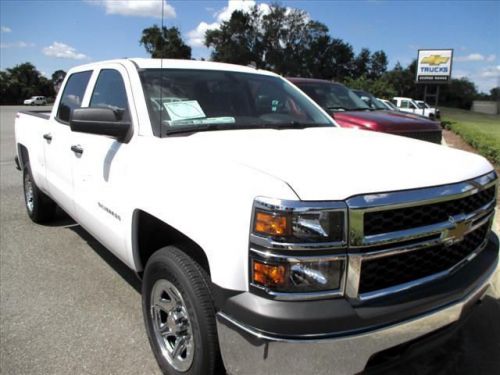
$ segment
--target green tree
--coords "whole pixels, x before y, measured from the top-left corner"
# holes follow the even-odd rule
[[[370,67],[368,77],[372,79],[377,79],[381,77],[387,70],[388,60],[387,56],[384,51],[380,50],[373,53],[370,58]]]
[[[26,62],[8,69],[0,74],[0,94],[0,102],[3,104],[22,104],[23,100],[35,95],[41,95],[51,97],[55,94],[51,83],[47,78],[43,77],[33,64]]]
[[[352,75],[354,78],[369,74],[371,67],[371,54],[369,49],[363,48],[355,58],[353,64]]]
[[[207,31],[205,37],[205,46],[214,48],[211,55],[212,60],[243,65],[255,64],[257,68],[264,68],[262,49],[262,37],[257,24],[260,18],[260,14],[256,6],[250,13],[245,13],[241,11],[234,11],[230,19],[222,23],[220,28]]]
[[[175,27],[168,28],[164,27],[161,28],[156,25],[142,30],[142,36],[139,43],[144,46],[147,52],[154,58],[188,59],[191,59],[191,47],[185,44],[181,36],[179,29]]]

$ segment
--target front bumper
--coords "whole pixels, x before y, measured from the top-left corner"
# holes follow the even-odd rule
[[[494,261],[490,257],[487,267],[483,268],[480,276],[467,288],[467,292],[458,299],[435,308],[404,319],[392,324],[379,325],[375,328],[366,328],[360,331],[345,331],[326,335],[314,334],[310,335],[304,334],[294,337],[284,334],[273,334],[252,326],[258,324],[258,320],[254,320],[252,325],[240,321],[235,318],[236,314],[226,314],[223,310],[217,314],[217,327],[223,360],[229,374],[287,374],[354,374],[364,370],[370,358],[377,353],[422,337],[459,321],[485,294],[490,284],[498,262],[498,242],[494,241],[489,244]],[[262,306],[254,305],[255,310],[265,310]],[[314,328],[315,323],[311,321],[310,329]],[[307,325],[305,320],[300,325]],[[465,276],[457,274],[456,277]]]

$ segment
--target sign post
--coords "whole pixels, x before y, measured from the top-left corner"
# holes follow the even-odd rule
[[[422,49],[418,51],[416,79],[416,84],[424,84],[424,100],[426,103],[428,97],[434,97],[434,105],[437,107],[439,99],[439,84],[449,84],[451,77],[453,54],[453,49]],[[435,87],[433,93],[429,93],[428,87],[429,83]]]

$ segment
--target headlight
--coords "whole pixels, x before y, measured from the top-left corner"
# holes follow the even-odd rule
[[[313,298],[343,294],[343,282],[345,278],[346,260],[345,248],[346,244],[346,223],[347,209],[344,202],[310,202],[277,200],[266,198],[256,198],[254,205],[250,241],[250,281],[253,286],[275,296],[290,299]]]
[[[338,291],[340,294],[343,273],[345,265],[345,259],[341,257],[333,259],[318,259],[314,260],[286,259],[278,260],[252,259],[252,281],[253,285],[264,289],[268,292],[287,293],[307,293],[332,291]]]
[[[256,201],[252,223],[252,227],[253,233],[257,235],[271,238],[276,241],[285,242],[341,242],[345,240],[345,207],[341,204],[331,204],[333,207],[320,207],[317,202],[308,203],[312,206],[307,206],[308,202],[287,202],[276,205],[262,203],[270,201],[264,201],[262,198]],[[286,203],[291,206],[285,206]]]

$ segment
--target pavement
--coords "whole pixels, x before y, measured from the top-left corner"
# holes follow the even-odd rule
[[[0,107],[0,374],[160,374],[148,343],[143,324],[141,307],[140,284],[133,273],[86,232],[61,212],[57,221],[49,225],[35,225],[28,218],[23,204],[21,173],[15,169],[13,158],[15,153],[14,124],[15,112],[23,107]],[[407,362],[390,373],[425,374],[492,374],[500,370],[500,284],[497,276],[496,290],[492,292],[453,339],[438,349]]]

